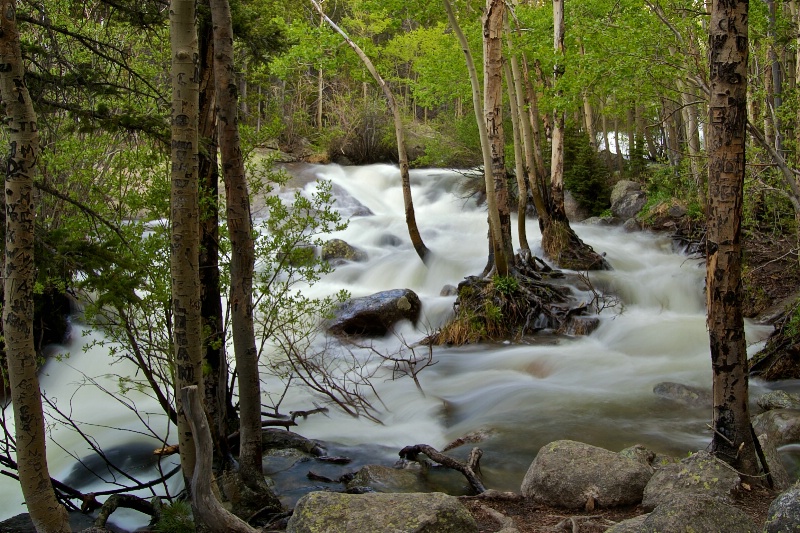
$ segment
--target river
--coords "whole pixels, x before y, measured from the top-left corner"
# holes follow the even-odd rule
[[[358,455],[357,464],[375,460],[390,465],[401,447],[422,442],[439,448],[466,434],[480,430],[489,436],[478,445],[485,452],[481,463],[486,487],[518,491],[521,479],[540,446],[557,439],[573,439],[616,450],[638,443],[663,453],[683,456],[708,445],[711,409],[689,409],[656,397],[652,391],[657,382],[670,381],[710,388],[711,375],[703,296],[704,264],[677,251],[668,235],[624,232],[620,229],[576,224],[576,232],[597,251],[605,253],[614,270],[592,274],[594,285],[607,288],[621,297],[624,307],[602,312],[598,329],[587,337],[544,336],[536,341],[434,348],[435,365],[419,374],[424,396],[409,378],[374,382],[384,405],[379,414],[383,426],[336,411],[302,420],[296,431],[308,437],[340,444],[334,449]],[[443,323],[452,311],[454,297],[439,296],[442,287],[481,271],[486,261],[486,211],[459,193],[460,174],[442,170],[415,170],[411,175],[417,219],[423,239],[435,256],[427,267],[420,262],[407,237],[398,169],[387,165],[352,167],[303,165],[289,168],[309,190],[317,177],[332,180],[342,214],[354,215],[348,228],[336,235],[368,253],[367,262],[345,264],[306,290],[310,295],[323,296],[346,288],[354,297],[394,288],[412,288],[423,301],[423,317],[416,329],[409,324],[399,327],[399,336],[411,343]],[[139,451],[154,448],[155,440],[145,436],[141,419],[94,388],[75,385],[88,374],[115,391],[116,381],[101,377],[109,372],[131,372],[123,364],[108,369],[108,354],[99,349],[81,350],[87,338],[74,333],[72,343],[59,349],[72,355],[66,360],[50,360],[42,373],[42,387],[64,407],[74,411],[103,449],[133,442]],[[76,460],[90,452],[81,438],[66,427],[54,427],[48,450],[51,475],[62,480],[70,475]],[[9,479],[0,476],[0,519],[22,512],[20,491]],[[139,409],[156,434],[167,430],[153,402],[145,393],[133,395]],[[314,397],[298,389],[286,397],[282,411],[313,408]],[[772,328],[747,323],[748,342],[762,342]],[[391,353],[401,345],[398,335],[374,341],[374,348]],[[535,254],[542,256],[538,226],[533,220],[528,225],[528,238]],[[757,382],[752,385],[753,397],[766,388]],[[146,478],[150,467],[144,464],[141,476]],[[126,433],[107,428],[125,426]],[[100,490],[98,483],[82,489]]]

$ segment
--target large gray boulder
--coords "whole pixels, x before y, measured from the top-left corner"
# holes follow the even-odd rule
[[[478,533],[478,527],[468,510],[454,497],[439,493],[387,494],[376,493],[355,495],[325,492],[312,492],[300,499],[287,526],[286,533],[398,533],[403,532],[426,533]]]
[[[757,533],[762,530],[746,513],[735,507],[714,498],[683,496],[671,500],[655,508],[642,523],[638,533],[686,533],[707,532],[744,533]]]
[[[757,403],[759,407],[765,411],[780,409],[800,409],[800,395],[795,394],[780,390],[775,390],[767,393],[758,398]]]
[[[653,391],[656,396],[690,407],[711,407],[712,403],[712,395],[710,390],[683,384],[672,382],[661,382],[654,387]]]
[[[521,493],[539,503],[569,508],[588,508],[635,504],[641,501],[644,488],[652,474],[652,469],[637,461],[605,449],[569,440],[559,440],[543,446],[530,466],[522,483]]]
[[[787,444],[800,442],[800,411],[791,409],[775,409],[760,414],[754,417],[752,421],[754,430],[756,435],[767,434],[776,447]]]
[[[773,501],[769,508],[764,530],[767,533],[777,533],[800,532],[800,486],[795,485],[782,493]]]
[[[335,311],[334,316],[328,326],[329,332],[338,335],[384,336],[399,320],[409,320],[415,324],[419,317],[421,306],[420,298],[411,289],[394,289],[373,294],[368,296],[352,299],[344,303]]]
[[[652,477],[645,487],[643,496],[642,505],[645,510],[652,510],[660,505],[681,497],[701,497],[714,498],[728,504],[733,503],[733,496],[739,491],[741,486],[739,476],[726,465],[706,451],[700,451],[675,464],[671,464],[659,469]]]
[[[611,194],[611,210],[614,215],[625,220],[636,216],[641,210],[647,202],[647,197],[646,192],[642,191],[641,185],[635,182],[626,180],[623,180],[616,183]]]

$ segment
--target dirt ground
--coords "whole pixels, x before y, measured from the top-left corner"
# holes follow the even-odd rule
[[[474,497],[461,497],[462,501],[470,511],[478,524],[480,533],[496,533],[504,527],[516,527],[520,533],[549,533],[560,532],[585,533],[601,533],[618,522],[646,513],[640,506],[634,506],[599,509],[589,512],[538,505],[527,499],[485,499]],[[756,524],[763,524],[766,519],[768,507],[778,493],[765,489],[754,489],[741,497],[736,503],[737,507],[752,517]]]

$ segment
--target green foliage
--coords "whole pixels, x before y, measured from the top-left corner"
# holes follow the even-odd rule
[[[590,143],[587,135],[578,131],[573,127],[569,127],[565,136],[564,159],[564,180],[565,188],[571,192],[580,206],[588,210],[591,216],[598,215],[610,206],[609,172]]]
[[[161,512],[161,516],[154,529],[160,533],[194,533],[195,529],[190,506],[187,502],[181,501],[175,501],[169,505],[162,507]]]
[[[495,276],[491,279],[495,289],[502,294],[507,296],[519,290],[519,281],[513,276]]]
[[[334,308],[350,296],[345,292],[323,298],[312,298],[302,293],[302,288],[317,282],[326,274],[332,271],[332,266],[314,251],[323,244],[323,236],[346,228],[347,224],[333,207],[332,185],[328,182],[318,182],[314,190],[297,190],[289,196],[278,194],[289,178],[285,173],[275,170],[269,160],[260,160],[250,166],[249,173],[259,193],[265,198],[268,214],[257,229],[259,235],[256,248],[257,271],[254,282],[257,336],[260,340],[262,359],[271,361],[266,366],[267,371],[289,383],[294,379],[306,380],[314,370],[298,363],[298,358],[308,357],[313,351],[311,344],[317,334],[320,321],[329,318]],[[276,395],[279,402],[280,392],[273,391]],[[264,351],[270,352],[269,358]]]

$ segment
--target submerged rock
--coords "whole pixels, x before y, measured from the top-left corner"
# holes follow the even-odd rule
[[[388,493],[406,493],[421,492],[426,489],[417,472],[405,469],[399,469],[378,465],[366,465],[357,472],[353,479],[347,482],[346,487],[350,492],[357,488],[368,488],[375,492]]]
[[[287,533],[413,532],[418,533],[478,533],[478,526],[468,510],[454,497],[439,493],[383,494],[377,493],[356,495],[313,491],[299,500],[287,527]]]
[[[530,466],[522,483],[521,491],[523,495],[541,503],[569,508],[588,508],[635,504],[641,501],[644,488],[652,475],[652,469],[637,461],[605,449],[569,440],[559,440],[543,446]]]
[[[654,387],[653,392],[659,397],[674,401],[683,405],[694,408],[701,407],[711,407],[712,403],[712,398],[711,391],[697,387],[682,384],[673,382],[661,382]]]
[[[344,303],[335,311],[335,315],[329,324],[328,331],[336,335],[384,336],[398,321],[407,320],[416,323],[421,310],[421,301],[415,292],[409,289],[394,289],[359,298],[354,298]]]
[[[758,398],[757,403],[760,408],[765,411],[768,411],[776,409],[800,409],[800,395],[795,394],[780,390],[775,390],[767,393]]]
[[[752,421],[753,427],[756,435],[767,434],[775,446],[781,446],[787,444],[800,442],[800,411],[788,409],[775,409],[760,414],[754,417]]]
[[[368,259],[367,253],[352,246],[345,241],[340,239],[331,239],[323,244],[321,252],[321,258],[332,263],[347,261],[363,262]]]

